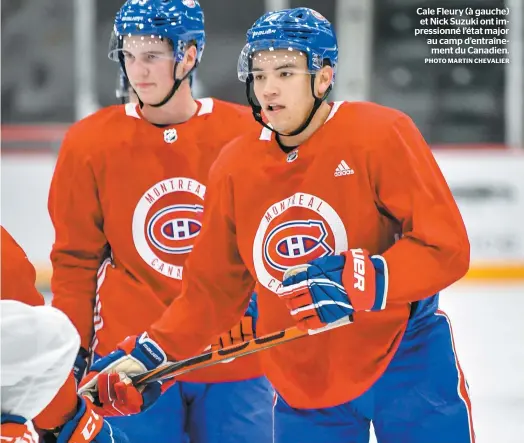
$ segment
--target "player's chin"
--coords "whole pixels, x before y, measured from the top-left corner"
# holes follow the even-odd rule
[[[299,124],[298,124],[294,126],[288,122],[278,122],[272,123],[270,122],[273,128],[279,133],[285,136],[295,131]]]
[[[282,134],[288,133],[292,131],[293,130],[290,126],[289,121],[285,118],[281,118],[284,116],[269,115],[268,118],[268,122],[272,127],[274,130]]]
[[[141,101],[146,105],[154,105],[161,102],[164,98],[165,97],[160,97],[159,94],[146,91],[138,91],[138,95]]]

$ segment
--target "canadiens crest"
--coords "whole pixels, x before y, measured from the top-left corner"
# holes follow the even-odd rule
[[[274,269],[278,271],[285,272],[289,267],[294,266],[297,262],[306,263],[316,258],[322,257],[333,253],[333,249],[326,240],[328,236],[328,231],[323,220],[318,220],[298,221],[296,220],[279,224],[269,232],[264,243],[263,249],[265,262]]]
[[[165,142],[170,144],[176,142],[178,138],[177,130],[173,128],[169,128],[171,129],[166,129],[164,132],[164,140]]]
[[[134,211],[132,231],[135,247],[140,256],[147,264],[158,272],[170,278],[182,279],[182,268],[186,255],[192,250],[194,242],[202,227],[203,203],[206,187],[197,181],[189,178],[177,177],[159,182],[146,191],[140,199]]]
[[[253,244],[253,260],[258,281],[268,289],[275,293],[280,292],[283,273],[292,266],[300,265],[321,257],[338,253],[347,250],[348,241],[344,225],[339,215],[325,200],[310,194],[298,193],[274,204],[267,209],[259,225]]]
[[[194,205],[172,205],[157,211],[149,220],[147,224],[147,234],[151,243],[161,251],[171,254],[186,254],[191,252],[194,240],[199,233],[202,226],[200,221],[204,206],[196,204]]]

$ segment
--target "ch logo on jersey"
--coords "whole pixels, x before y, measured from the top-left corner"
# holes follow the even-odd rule
[[[271,205],[266,211],[259,224],[253,243],[253,261],[258,282],[274,293],[278,293],[282,289],[281,280],[284,272],[290,267],[303,264],[315,259],[331,254],[339,254],[348,249],[348,242],[345,227],[340,217],[333,207],[326,201],[312,194],[296,193]]]
[[[178,280],[182,279],[183,267],[173,263],[182,263],[183,255],[191,252],[195,240],[201,229],[201,218],[203,210],[203,202],[206,189],[205,185],[193,179],[185,177],[176,177],[158,182],[146,191],[140,199],[134,211],[132,229],[134,245],[141,258],[152,268],[163,275]]]
[[[316,258],[322,257],[333,253],[333,249],[329,245],[326,240],[328,233],[325,224],[322,220],[310,220],[306,221],[295,221],[285,222],[272,229],[268,235],[264,245],[264,257],[268,264],[276,270],[284,272],[290,267],[298,263],[306,263]]]
[[[204,206],[196,204],[194,205],[174,205],[163,208],[153,215],[150,220],[147,227],[147,233],[151,243],[157,247],[161,251],[172,254],[186,254],[191,252],[194,240],[199,233],[202,226],[200,221]]]

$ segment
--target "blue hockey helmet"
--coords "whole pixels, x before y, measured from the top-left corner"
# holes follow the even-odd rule
[[[204,14],[197,0],[127,0],[115,16],[114,26],[109,47],[109,58],[120,63],[126,76],[123,52],[124,48],[124,37],[129,36],[136,36],[151,37],[144,41],[144,45],[155,43],[155,38],[159,42],[167,39],[172,45],[174,59],[177,64],[182,61],[186,50],[190,45],[195,45],[197,52],[197,58],[194,70],[200,61],[205,47]],[[191,75],[192,70],[182,79],[176,79],[173,89],[169,95],[160,103],[153,106],[160,106],[166,103],[174,94],[182,81]],[[136,39],[133,44],[137,44]]]
[[[332,24],[317,11],[303,7],[298,8],[266,13],[254,23],[247,33],[245,46],[239,58],[238,69],[238,76],[240,80],[245,82],[250,74],[253,56],[259,51],[269,51],[281,49],[302,52],[307,56],[308,68],[312,74],[327,64],[333,67],[335,73],[338,61],[338,48],[336,34]]]

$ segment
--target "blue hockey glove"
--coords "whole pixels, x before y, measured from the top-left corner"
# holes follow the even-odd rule
[[[379,256],[370,256],[366,250],[360,249],[352,249],[340,255],[323,257],[312,261],[307,265],[289,269],[286,274],[290,276],[283,281],[284,288],[279,295],[283,299],[300,328],[306,330],[321,328],[342,318],[347,317],[358,311],[376,311],[384,309],[386,305],[388,276],[387,265],[383,257]]]

